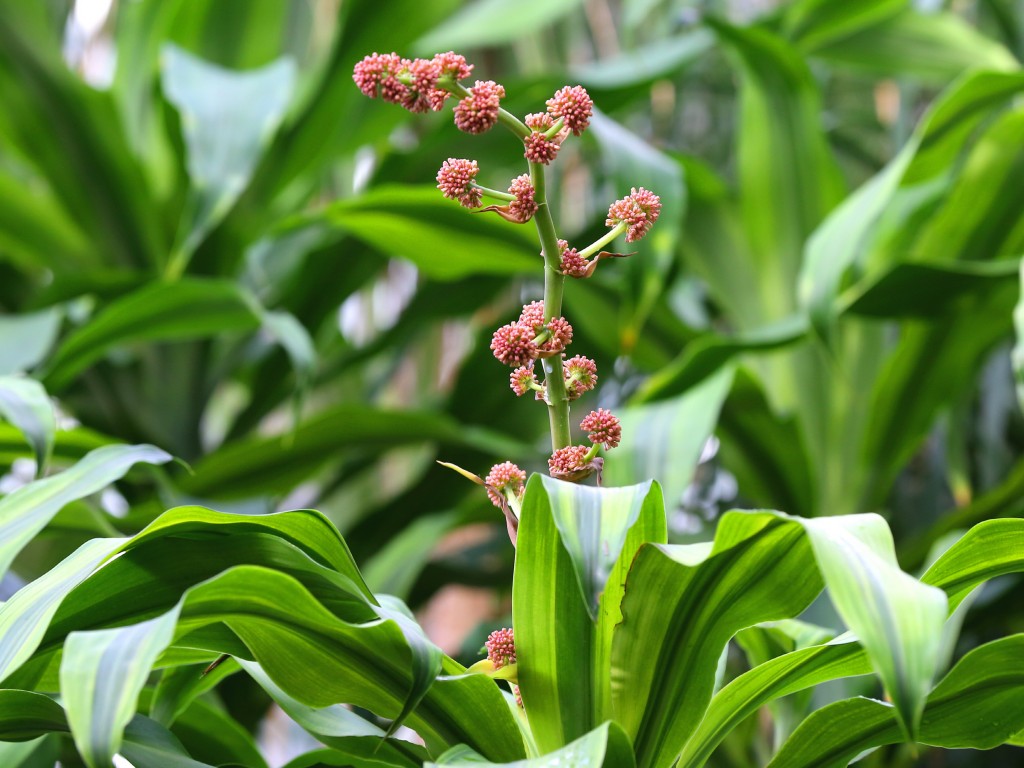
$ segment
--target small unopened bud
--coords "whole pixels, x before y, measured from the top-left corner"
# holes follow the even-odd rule
[[[590,450],[588,446],[582,445],[575,445],[556,450],[548,460],[549,470],[552,477],[573,476],[584,468],[587,462],[587,456]]]
[[[501,327],[494,333],[490,347],[497,359],[504,364],[517,367],[528,363],[537,357],[538,350],[533,341],[536,335],[532,326],[518,321]]]
[[[540,331],[545,323],[544,306],[543,301],[538,300],[523,306],[519,321],[528,325],[536,331]]]
[[[458,200],[461,205],[468,208],[475,208],[480,206],[482,199],[480,190],[473,186],[472,183],[479,171],[478,163],[474,160],[452,158],[448,158],[442,165],[437,174],[438,187],[446,198]]]
[[[542,345],[541,350],[546,353],[557,353],[561,352],[571,343],[573,336],[573,329],[571,325],[564,317],[557,317],[550,320],[545,327],[550,334],[549,339]]]
[[[567,241],[560,240],[558,241],[561,251],[561,257],[559,269],[564,275],[577,278],[587,277],[591,265],[589,261],[580,255],[576,248],[569,248]]]
[[[509,203],[508,207],[514,221],[521,223],[527,223],[537,211],[538,206],[535,200],[535,189],[528,174],[524,174],[514,178],[507,191],[516,198]]]
[[[579,398],[584,393],[593,390],[597,382],[597,370],[596,363],[592,360],[583,356],[578,355],[563,362],[563,366],[567,393],[570,400]]]
[[[551,163],[556,157],[560,148],[560,143],[555,139],[548,139],[543,133],[533,132],[524,139],[525,150],[524,157],[531,162],[547,165]]]
[[[402,103],[408,94],[408,88],[397,80],[396,76],[404,69],[408,62],[400,57],[397,53],[379,54],[375,52],[356,64],[353,71],[353,79],[363,94],[371,98],[380,98],[393,103]]]
[[[510,376],[510,384],[511,388],[517,397],[521,397],[528,391],[535,388],[538,383],[536,375],[532,363],[515,369]]]
[[[525,490],[526,473],[513,463],[508,461],[494,465],[484,480],[489,498],[494,505],[500,508],[504,508],[506,500],[503,495],[508,488],[516,498],[521,498]]]

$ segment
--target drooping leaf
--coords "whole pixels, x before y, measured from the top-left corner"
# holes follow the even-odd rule
[[[51,697],[35,692],[12,689],[0,690],[0,741],[9,742],[18,742],[31,740],[52,732],[68,732],[68,727],[63,708]]]
[[[101,490],[111,483],[119,479],[136,463],[163,464],[171,459],[170,455],[152,446],[111,445],[95,449],[71,468],[51,477],[33,482],[0,499],[0,574],[5,573],[18,553],[66,504]]]
[[[113,347],[147,341],[180,341],[207,337],[226,332],[252,330],[258,327],[259,320],[249,297],[234,283],[220,280],[192,278],[172,283],[153,283],[109,304],[94,318],[65,338],[49,362],[44,374],[44,381],[51,390],[60,390]]]
[[[187,154],[187,166],[194,196],[172,263],[172,270],[182,270],[189,255],[207,233],[227,212],[245,188],[263,151],[283,117],[291,96],[295,75],[295,64],[289,59],[283,59],[258,70],[247,72],[230,71],[195,57],[172,45],[166,45],[162,52],[162,78],[164,91],[181,115]]]
[[[44,388],[33,379],[9,376],[0,376],[0,415],[20,430],[34,450],[38,475],[44,474],[55,442],[56,423],[53,408]]]
[[[631,51],[607,58],[574,66],[570,70],[573,76],[587,87],[602,89],[629,88],[667,76],[700,59],[713,45],[713,37],[705,30],[693,30],[671,37],[652,41]]]
[[[948,748],[991,749],[1004,743],[1024,726],[1024,688],[1018,662],[1024,649],[1024,635],[1013,635],[986,644],[968,653],[930,693],[922,719],[918,742]],[[842,700],[816,711],[795,731],[769,765],[777,767],[844,766],[866,749],[901,741],[902,735],[895,708],[890,704],[864,698]]]

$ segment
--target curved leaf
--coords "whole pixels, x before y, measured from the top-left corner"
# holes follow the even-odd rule
[[[1024,651],[1024,635],[1014,635],[984,645],[968,653],[933,690],[928,698],[918,739],[921,743],[948,748],[990,749],[1005,743],[1024,726],[1024,675],[1018,663]],[[874,747],[900,741],[903,736],[892,705],[870,699],[860,698],[836,702],[813,713],[792,735],[769,765],[790,768],[809,766],[845,766],[859,754]]]
[[[150,445],[112,445],[95,449],[72,467],[54,476],[33,482],[0,499],[0,575],[5,573],[18,553],[67,504],[97,492],[119,479],[136,463],[163,464],[171,459],[170,455]]]
[[[56,306],[36,312],[0,317],[0,375],[8,375],[31,369],[45,357],[56,340],[60,327],[62,312]]]
[[[53,407],[44,388],[38,382],[27,378],[7,376],[0,376],[0,415],[20,430],[34,450],[38,475],[44,474],[55,440],[56,424]]]
[[[114,346],[147,341],[178,341],[208,337],[233,331],[253,330],[259,326],[259,319],[251,299],[231,281],[191,278],[172,283],[157,283],[146,286],[109,304],[94,318],[68,336],[59,346],[44,372],[44,381],[51,390],[60,390]]]

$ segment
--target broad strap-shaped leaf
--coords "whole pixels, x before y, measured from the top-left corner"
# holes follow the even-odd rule
[[[63,561],[36,580],[21,589],[0,607],[0,682],[31,657],[43,639],[51,620],[67,595],[91,574],[96,567],[123,543],[124,539],[97,539],[85,543]]]
[[[44,381],[52,391],[58,391],[68,384],[80,373],[105,355],[112,347],[148,341],[181,341],[208,337],[233,331],[251,331],[259,327],[259,319],[253,299],[232,282],[213,279],[191,278],[172,283],[153,283],[110,303],[97,315],[64,339],[49,362],[44,374]]]
[[[0,742],[28,741],[48,733],[69,731],[63,707],[52,698],[43,694],[29,691],[13,689],[2,689],[0,693]]]
[[[615,629],[611,660],[613,718],[624,727],[635,745],[638,766],[671,766],[701,719],[713,691],[719,658],[730,638],[741,629],[763,622],[793,617],[802,612],[823,586],[815,568],[813,551],[801,527],[771,513],[732,513],[723,516],[713,545],[642,546],[630,570],[622,606],[622,623]]]
[[[283,118],[292,93],[297,68],[290,59],[282,59],[258,70],[241,72],[228,70],[197,58],[172,45],[166,45],[162,52],[162,84],[168,99],[178,110],[181,117],[193,196],[170,267],[173,275],[183,269],[189,256],[205,235],[228,211],[245,188],[263,152]]]
[[[924,182],[943,172],[961,149],[963,138],[984,116],[1024,86],[1024,74],[980,72],[966,76],[952,85],[932,107],[919,124],[909,142],[885,168],[852,195],[819,227],[808,241],[801,270],[799,289],[801,304],[809,310],[814,328],[823,338],[829,339],[836,311],[835,300],[844,273],[860,256],[867,244],[868,235],[900,186]]]
[[[756,260],[765,321],[778,321],[792,314],[796,307],[794,280],[799,269],[805,240],[839,201],[843,192],[843,179],[820,126],[821,98],[807,63],[784,40],[761,28],[739,28],[714,20],[710,23],[721,44],[733,55],[741,75],[740,108],[742,117],[737,150],[743,220]]]
[[[291,718],[319,741],[342,752],[350,751],[362,753],[387,764],[417,768],[423,764],[426,755],[421,747],[401,740],[388,738],[384,730],[340,704],[321,708],[310,707],[292,698],[271,680],[257,663],[243,660],[240,664]]]
[[[933,563],[921,578],[922,582],[936,586],[948,594],[951,607],[957,607],[977,585],[1001,575],[1021,572],[1024,568],[1024,519],[1010,518],[983,522],[973,527]]]
[[[948,748],[990,749],[1009,741],[1024,725],[1024,672],[1020,664],[1024,648],[1024,635],[1018,634],[988,643],[968,653],[933,690],[928,698],[918,739],[921,743]],[[871,699],[858,698],[840,701],[816,711],[795,731],[769,765],[777,768],[844,767],[859,754],[875,747],[901,741],[903,734],[893,705]]]
[[[1024,259],[1020,265],[1020,281],[1021,291],[1020,298],[1013,311],[1013,317],[1015,337],[1015,342],[1011,353],[1011,357],[1018,403],[1024,407]]]
[[[312,226],[323,232],[323,245],[338,240],[344,235],[350,235],[384,254],[408,259],[426,275],[439,280],[453,280],[473,274],[513,275],[531,271],[539,264],[536,241],[525,228],[486,214],[474,215],[443,197],[436,189],[405,186],[379,186],[349,199],[336,201],[321,211],[303,215],[287,223],[280,234],[287,235],[299,228]]]
[[[897,564],[890,531],[884,520],[876,514],[802,520],[814,548],[818,566],[824,576],[833,605],[863,646],[892,698],[908,738],[914,740],[925,698],[943,662],[943,628],[948,612],[948,599],[941,590],[926,585],[901,571]]]
[[[0,376],[0,415],[20,430],[34,450],[38,475],[44,474],[55,442],[56,423],[52,405],[43,386],[33,379],[10,376]]]
[[[71,731],[80,754],[90,768],[106,768],[121,748],[124,730],[135,714],[140,693],[157,659],[170,643],[174,635],[179,610],[177,606],[172,611],[144,622],[117,628],[71,633],[66,640],[60,668],[61,691]]]
[[[646,541],[664,541],[667,532],[660,488],[650,482],[621,488],[591,488],[535,475],[530,479],[520,517],[513,588],[513,612],[519,684],[534,739],[541,751],[551,751],[585,734],[608,718],[610,700],[609,661],[613,626],[620,620],[619,607],[626,573],[636,551]]]
[[[621,729],[613,722],[607,721],[583,736],[560,748],[544,755],[510,763],[493,763],[483,758],[472,750],[464,747],[456,747],[442,755],[437,761],[426,764],[424,768],[518,768],[603,768],[631,768],[635,765],[628,741]]]
[[[122,477],[135,463],[163,464],[171,459],[170,455],[150,445],[112,445],[95,449],[69,469],[51,477],[33,482],[0,499],[0,575],[5,573],[18,553],[67,504],[95,493]]]
[[[794,651],[762,663],[733,680],[714,695],[699,726],[688,741],[680,756],[680,764],[692,768],[703,766],[721,741],[738,725],[762,706],[792,693],[806,690],[820,683],[835,679],[870,674],[873,668],[862,648],[849,633],[827,644]]]
[[[500,0],[475,0],[418,39],[413,45],[414,49],[426,55],[435,51],[477,45],[492,45],[519,40],[541,31],[560,18],[582,5],[582,0],[526,0],[514,9]]]

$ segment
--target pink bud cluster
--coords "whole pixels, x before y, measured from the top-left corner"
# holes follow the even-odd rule
[[[545,323],[543,303],[538,301],[523,307],[520,317],[514,322],[505,325],[494,332],[490,347],[495,357],[504,364],[519,368],[540,357],[548,357],[561,352],[572,342],[573,328],[563,317],[553,318]],[[548,338],[541,338],[542,334]]]
[[[626,237],[626,242],[633,242],[644,237],[658,219],[661,208],[661,202],[659,196],[641,187],[631,189],[631,195],[614,202],[609,208],[606,226],[613,227],[623,222],[629,224]]]
[[[504,505],[506,500],[504,495],[508,490],[515,498],[521,498],[525,489],[526,473],[515,464],[508,461],[494,465],[484,480],[488,495],[493,504],[501,509]]]
[[[553,97],[546,102],[548,112],[556,118],[561,118],[564,124],[575,136],[579,136],[588,127],[593,111],[593,102],[585,89],[578,85],[573,87],[566,86],[555,93]]]
[[[497,122],[500,104],[500,100],[506,96],[504,87],[492,81],[478,81],[469,90],[469,95],[462,99],[455,108],[454,115],[455,124],[458,129],[467,133],[476,134],[482,133],[490,129]]]
[[[469,208],[475,208],[480,206],[482,199],[480,190],[473,186],[473,182],[479,171],[478,163],[474,160],[448,158],[442,165],[437,174],[438,189],[442,191],[444,198],[458,200],[462,206]]]
[[[356,64],[353,71],[353,79],[364,95],[397,104],[416,114],[430,110],[440,111],[449,93],[444,87],[439,87],[439,80],[446,77],[451,85],[471,75],[473,67],[467,63],[464,57],[450,51],[436,55],[431,59],[405,59],[394,53],[383,54],[373,53]]]
[[[512,628],[504,628],[491,632],[485,642],[487,657],[494,665],[496,669],[517,663],[516,651],[514,641],[514,634]]]

